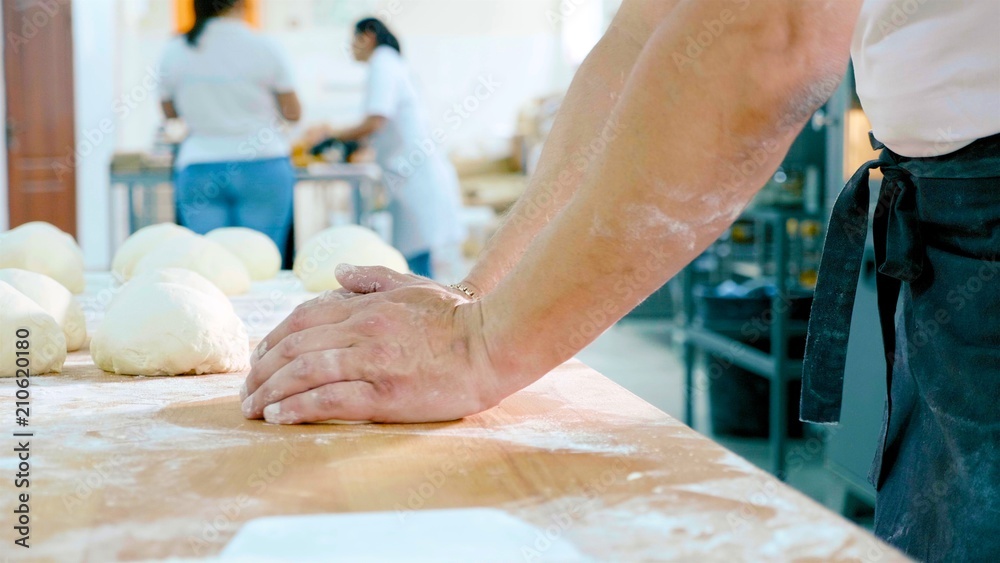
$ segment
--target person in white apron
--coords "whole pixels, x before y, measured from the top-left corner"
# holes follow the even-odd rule
[[[357,126],[341,130],[327,130],[328,135],[343,141],[370,139],[391,198],[389,209],[393,218],[393,245],[405,255],[412,273],[433,278],[432,251],[461,243],[464,234],[460,219],[461,206],[457,175],[444,153],[444,149],[432,136],[410,69],[402,57],[398,40],[380,20],[369,18],[356,23],[352,49],[355,59],[370,65],[364,104],[365,120]]]

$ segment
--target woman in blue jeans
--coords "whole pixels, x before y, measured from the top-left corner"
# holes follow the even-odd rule
[[[284,253],[291,227],[294,174],[290,161],[290,145],[283,132],[286,121],[298,121],[301,111],[286,58],[271,42],[257,34],[243,22],[245,0],[194,0],[195,23],[189,31],[169,44],[161,61],[161,96],[164,113],[169,118],[183,117],[190,133],[182,144],[175,163],[178,218],[184,225],[201,234],[220,227],[241,226],[255,229],[269,236]]]

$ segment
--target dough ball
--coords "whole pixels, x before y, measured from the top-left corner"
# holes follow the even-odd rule
[[[86,340],[86,320],[82,308],[67,288],[45,275],[25,270],[9,268],[0,270],[0,281],[5,282],[37,304],[61,326],[65,337],[67,351],[75,351],[81,348]]]
[[[165,241],[182,236],[196,236],[193,232],[188,229],[172,223],[161,223],[141,228],[127,238],[115,254],[112,264],[112,271],[121,280],[129,280],[132,276],[135,265],[151,251]]]
[[[6,233],[0,242],[0,268],[17,268],[44,274],[54,279],[73,293],[78,294],[85,290],[84,267],[84,260],[82,251],[72,236],[45,222],[31,222],[20,226]]]
[[[191,287],[174,283],[155,282],[136,285],[121,293],[109,308],[102,323],[93,336],[90,348],[95,364],[105,371],[130,375],[179,375],[234,372],[249,368],[249,340],[242,322],[235,314],[229,304]]]
[[[354,225],[346,225],[330,228],[322,231],[309,240],[297,255],[294,265],[294,271],[308,291],[315,292],[338,289],[342,286],[336,279],[335,270],[338,265],[343,263],[359,266],[384,266],[402,273],[409,273],[407,261],[400,252],[383,241],[373,230]]]
[[[247,268],[252,280],[266,280],[274,278],[281,269],[282,259],[279,249],[271,238],[256,230],[240,227],[215,229],[204,236],[209,239],[219,243],[239,258]]]
[[[343,425],[352,425],[369,424],[373,423],[370,421],[352,421],[337,419],[327,419],[329,420],[320,421],[313,423],[316,424]]]
[[[250,276],[242,261],[218,243],[201,236],[174,237],[162,243],[151,251],[135,265],[132,271],[133,276],[163,268],[181,268],[195,271],[213,283],[227,295],[239,295],[249,291],[251,284]]]
[[[142,273],[136,276],[121,288],[109,305],[109,308],[114,307],[116,302],[124,295],[142,286],[157,283],[170,283],[192,288],[205,294],[222,305],[228,305],[229,310],[233,310],[231,301],[217,286],[196,272],[180,268],[165,268]]]
[[[34,375],[61,371],[67,355],[65,335],[58,322],[35,302],[5,282],[0,281],[0,328],[3,332],[0,336],[0,377],[15,377],[17,373],[17,353],[27,351],[28,363],[29,374]],[[17,348],[17,343],[22,340],[28,340],[27,350]],[[17,333],[22,328],[29,332],[24,339]]]

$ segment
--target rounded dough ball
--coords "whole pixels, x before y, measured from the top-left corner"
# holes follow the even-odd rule
[[[178,237],[165,241],[151,251],[135,265],[132,272],[134,276],[159,269],[172,268],[181,268],[195,271],[213,283],[226,295],[239,295],[249,291],[251,284],[250,276],[242,261],[221,245],[202,236]]]
[[[0,269],[0,281],[5,282],[32,300],[51,316],[62,328],[66,342],[66,350],[71,352],[80,349],[86,341],[86,320],[81,306],[65,287],[46,275],[14,268]]]
[[[256,281],[272,279],[277,275],[281,268],[282,258],[278,247],[269,237],[258,231],[242,227],[229,227],[214,230],[205,235],[208,239],[219,243],[239,258],[245,265],[252,279]]]
[[[234,372],[249,368],[249,340],[242,322],[228,305],[196,289],[175,283],[156,282],[138,285],[119,295],[107,312],[102,323],[93,336],[90,348],[95,364],[105,371],[129,375],[179,375]]]
[[[28,367],[32,376],[52,372],[61,372],[66,356],[66,340],[62,329],[53,317],[32,300],[5,282],[0,282],[0,329],[3,333],[0,337],[0,377],[17,377],[17,353],[27,351],[29,360]],[[26,350],[17,348],[17,342],[26,339],[29,343]],[[17,333],[21,329],[26,329],[29,333],[25,339]]]
[[[308,291],[316,292],[337,289],[341,287],[335,276],[335,269],[341,263],[359,266],[383,266],[405,274],[409,272],[407,261],[399,251],[384,242],[374,231],[354,224],[329,228],[322,231],[310,239],[297,255],[294,265],[294,271]]]
[[[183,236],[196,236],[193,232],[188,229],[172,223],[161,223],[141,228],[127,238],[115,254],[112,264],[112,271],[120,280],[129,280],[132,276],[135,265],[151,251],[162,243],[173,238]]]
[[[31,222],[20,226],[8,232],[0,241],[0,268],[17,268],[44,274],[54,279],[73,293],[78,294],[83,292],[85,288],[83,253],[73,237],[47,222]]]
[[[214,284],[201,275],[194,271],[180,268],[165,268],[142,273],[134,277],[122,287],[109,304],[108,308],[114,307],[115,303],[125,295],[142,286],[158,283],[170,283],[180,285],[194,289],[207,295],[219,304],[228,306],[229,310],[233,310],[232,303],[226,295]]]

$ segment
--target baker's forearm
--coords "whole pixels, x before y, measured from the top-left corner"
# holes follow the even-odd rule
[[[341,141],[357,141],[365,138],[380,130],[384,126],[386,121],[386,117],[370,115],[365,118],[366,119],[356,126],[339,130],[335,129],[331,131],[333,137]]]
[[[466,282],[482,293],[489,293],[517,263],[530,243],[553,217],[565,206],[582,182],[585,173],[621,130],[609,118],[639,54],[660,21],[676,6],[679,0],[626,0],[605,35],[584,61],[573,80],[547,139],[536,171],[533,175],[525,192],[515,204],[498,231],[488,244]]]
[[[491,359],[515,390],[573,355],[708,247],[734,219],[778,165],[804,122],[835,88],[846,66],[851,29],[857,14],[857,0],[842,2],[805,2],[807,9],[791,1],[746,2],[700,0],[684,3],[654,34],[641,55],[612,116],[622,130],[587,174],[581,191],[558,217],[536,238],[512,273],[481,304]],[[694,54],[686,51],[688,37],[697,37],[706,21],[719,20],[724,10],[730,10],[728,21],[710,44]]]

